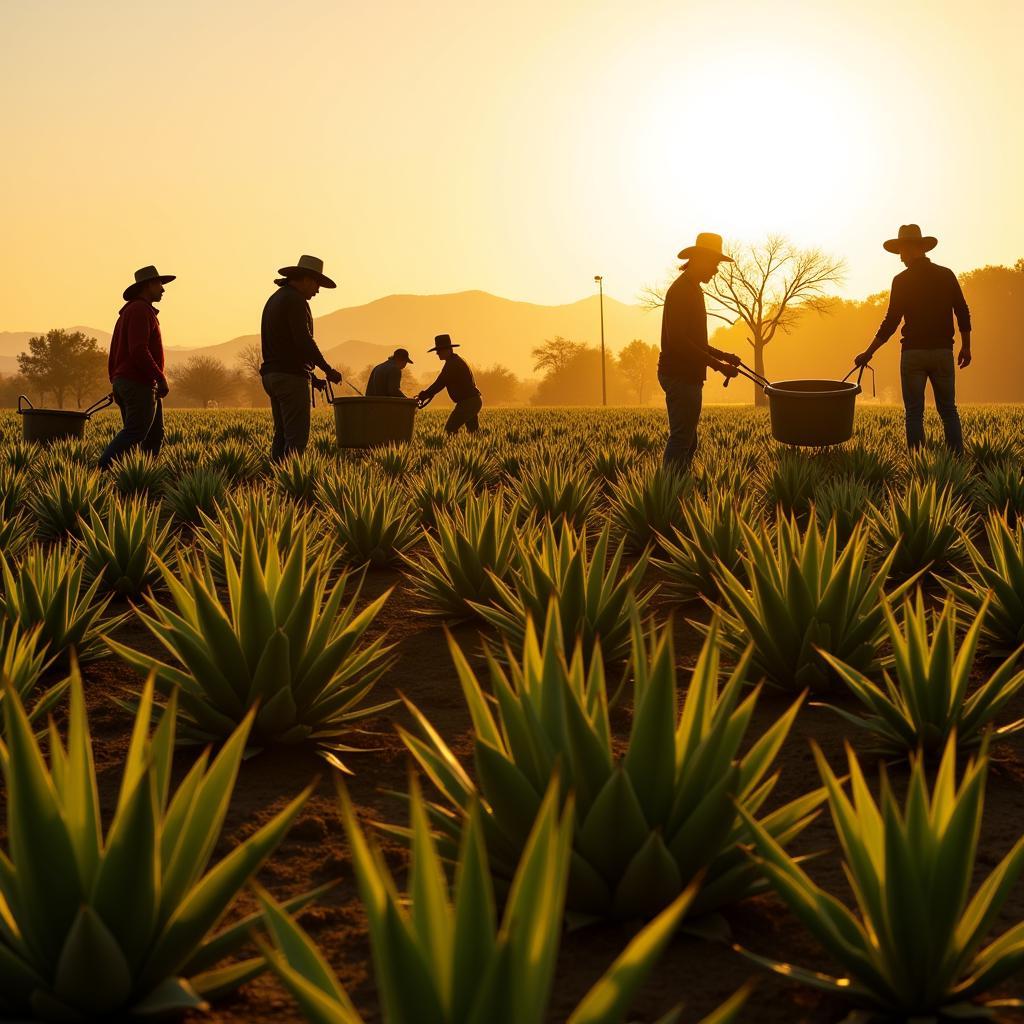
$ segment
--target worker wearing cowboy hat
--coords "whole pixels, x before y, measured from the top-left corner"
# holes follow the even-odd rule
[[[436,380],[416,396],[422,407],[443,389],[447,389],[448,395],[455,405],[445,425],[446,433],[455,433],[463,425],[470,434],[480,429],[478,417],[482,407],[482,396],[475,383],[472,371],[463,358],[452,351],[460,345],[453,343],[449,334],[435,336],[435,346],[428,351],[435,352],[444,365]]]
[[[332,383],[341,383],[342,375],[327,363],[314,339],[312,316],[308,302],[324,287],[333,289],[337,284],[323,273],[323,260],[303,254],[297,264],[279,269],[281,277],[275,280],[276,290],[265,304],[261,325],[262,363],[260,371],[264,388],[270,399],[274,425],[271,459],[276,462],[290,454],[304,452],[309,439],[311,398],[310,375],[313,367],[320,367]]]
[[[719,372],[728,380],[737,375],[738,356],[709,347],[705,300],[701,285],[713,279],[722,261],[732,262],[731,258],[723,253],[721,236],[713,233],[699,233],[695,244],[680,251],[677,258],[686,261],[680,274],[668,289],[664,300],[658,379],[665,393],[669,424],[669,433],[663,460],[666,467],[688,470],[697,446],[697,429],[702,407],[702,394],[708,366]]]
[[[932,262],[925,254],[938,245],[935,236],[923,236],[918,224],[906,224],[899,228],[898,236],[883,243],[885,251],[899,255],[906,268],[893,279],[888,310],[870,347],[854,359],[858,366],[866,365],[878,349],[887,342],[902,321],[901,383],[905,409],[907,442],[911,449],[921,446],[925,441],[924,418],[926,383],[931,382],[937,410],[942,420],[947,448],[958,453],[963,451],[962,427],[955,400],[954,317],[960,332],[961,346],[956,362],[962,370],[971,364],[971,325],[969,309],[954,271]]]
[[[396,348],[393,354],[386,360],[373,368],[368,379],[365,393],[367,397],[391,397],[406,398],[401,389],[402,373],[405,367],[412,364],[408,351],[404,348]]]
[[[105,470],[118,458],[136,447],[153,456],[158,456],[164,435],[162,409],[162,400],[169,390],[164,370],[164,354],[159,322],[155,305],[163,296],[166,284],[176,279],[174,275],[161,275],[153,265],[136,270],[133,282],[123,292],[124,305],[119,312],[112,336],[108,361],[108,373],[114,399],[122,415],[123,427],[100,456],[99,468]]]

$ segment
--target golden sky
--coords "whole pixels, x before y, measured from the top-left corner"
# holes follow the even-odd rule
[[[934,258],[960,270],[1024,257],[1024,133],[1022,129],[1024,5],[1020,0],[814,0],[674,0],[518,0],[513,4],[445,0],[371,3],[177,0],[161,4],[77,0],[2,0],[0,14],[3,156],[0,160],[0,331],[80,324],[110,328],[134,268],[152,262],[178,277],[161,306],[168,344],[209,344],[254,331],[275,270],[306,252],[321,256],[340,287],[314,301],[315,314],[393,293],[432,293],[474,289],[547,304],[574,301],[593,291],[593,274],[604,273],[607,293],[629,302],[670,268],[675,252],[701,229],[749,240],[774,229],[848,259],[845,293],[857,297],[886,288],[899,266],[879,245],[910,220],[941,239]]]

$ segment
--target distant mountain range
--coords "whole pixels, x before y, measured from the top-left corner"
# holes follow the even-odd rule
[[[344,308],[315,318],[315,338],[328,361],[355,371],[386,356],[397,346],[407,347],[416,365],[434,366],[434,357],[427,354],[436,334],[447,333],[463,346],[463,353],[477,367],[484,368],[499,362],[523,378],[534,375],[531,350],[556,335],[594,344],[600,340],[600,314],[597,295],[567,305],[547,306],[506,299],[479,290],[442,295],[391,295],[360,306]],[[606,342],[610,350],[618,350],[635,338],[655,343],[660,335],[660,315],[605,296],[604,304]],[[187,348],[168,345],[165,354],[170,367],[196,355],[213,356],[231,365],[246,346],[260,343],[256,333],[211,346]],[[17,373],[16,355],[27,348],[28,339],[39,332],[0,332],[0,373]],[[110,332],[88,327],[73,327],[97,338],[103,347],[109,344]],[[324,300],[323,295],[313,301],[314,312]]]

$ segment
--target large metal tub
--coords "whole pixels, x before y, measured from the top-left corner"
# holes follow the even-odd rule
[[[794,380],[769,384],[763,388],[769,402],[770,418],[773,437],[784,444],[812,447],[822,447],[840,444],[850,439],[853,433],[856,396],[862,391],[859,383],[830,380]]]
[[[93,414],[113,404],[113,396],[109,394],[83,411],[76,410],[50,409],[36,408],[26,396],[20,395],[18,402],[18,412],[22,417],[24,441],[45,443],[68,438],[83,438],[86,424]]]
[[[410,398],[346,396],[333,398],[331,402],[334,411],[338,448],[368,448],[411,441],[417,404],[415,399]]]

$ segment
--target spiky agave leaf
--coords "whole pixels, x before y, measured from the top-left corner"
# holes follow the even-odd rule
[[[179,473],[166,488],[162,500],[164,506],[169,512],[177,525],[186,527],[198,525],[202,513],[212,514],[217,504],[223,501],[227,486],[227,477],[220,471],[202,465]]]
[[[138,447],[124,454],[113,464],[108,472],[116,491],[125,497],[137,496],[155,499],[161,495],[168,480],[168,469],[166,465],[151,454],[144,452]]]
[[[449,885],[419,788],[413,781],[410,801],[412,853],[408,897],[403,899],[378,847],[363,834],[347,796],[342,792],[342,810],[362,899],[367,911],[377,987],[388,1024],[483,1024],[542,1024],[545,1019],[559,944],[573,825],[572,801],[559,811],[558,782],[552,783],[539,808],[514,874],[504,912],[500,919],[488,870],[481,812],[471,809],[460,838],[453,885]],[[266,947],[269,965],[298,1003],[306,1019],[317,1024],[363,1024],[354,1004],[308,935],[264,893],[260,894],[274,951]],[[694,895],[688,889],[634,939],[568,1018],[569,1024],[619,1024]]]
[[[40,678],[52,662],[47,656],[47,645],[41,638],[40,626],[25,631],[19,624],[0,619],[0,707],[9,686],[17,693],[26,711],[29,722],[34,724],[45,718],[66,692],[70,679],[62,679],[38,693]],[[0,730],[4,724],[0,718]]]
[[[79,536],[91,510],[101,502],[106,493],[106,486],[98,471],[75,465],[63,465],[44,476],[34,486],[28,502],[37,535],[41,540],[54,541]]]
[[[5,738],[0,757],[7,798],[7,838],[0,883],[5,925],[0,931],[0,1012],[7,1016],[57,1022],[120,1018],[129,1014],[176,1013],[204,1006],[204,994],[242,983],[264,967],[260,957],[218,968],[218,963],[240,945],[257,921],[250,919],[217,934],[216,929],[238,893],[279,843],[310,792],[305,792],[211,868],[211,863],[252,721],[247,717],[212,762],[205,752],[172,795],[170,784],[175,712],[173,697],[152,734],[153,680],[144,687],[127,755],[117,805],[106,830],[101,821],[97,782],[80,678],[73,664],[67,740],[50,724],[48,766],[17,694],[9,685],[3,703]]]
[[[973,501],[975,508],[984,513],[1003,513],[1009,526],[1013,528],[1024,515],[1024,474],[1018,461],[996,463],[984,468],[975,486]]]
[[[345,573],[332,582],[333,562],[325,555],[309,559],[303,530],[284,559],[273,545],[261,555],[251,528],[245,528],[241,555],[235,557],[224,542],[223,561],[227,571],[227,599],[222,597],[210,565],[201,557],[179,560],[178,574],[159,562],[172,605],[147,597],[149,613],[139,612],[140,619],[172,655],[174,664],[108,639],[111,649],[140,671],[153,671],[164,693],[179,688],[181,708],[191,734],[204,740],[218,740],[230,734],[244,717],[257,708],[250,738],[256,747],[311,741],[332,761],[344,769],[338,755],[348,749],[341,742],[353,723],[383,710],[391,704],[367,705],[364,701],[392,661],[383,636],[366,643],[365,634],[389,596],[390,590],[358,611],[359,587],[347,603],[343,603],[349,577]]]
[[[589,516],[596,504],[600,491],[599,483],[592,478],[585,468],[577,463],[540,458],[536,458],[522,468],[517,505],[519,521],[531,521],[535,518],[548,520],[557,527],[565,523],[578,531],[585,527]]]
[[[765,524],[756,529],[743,524],[747,585],[724,567],[720,572],[726,607],[722,614],[723,641],[737,656],[753,641],[753,673],[784,689],[822,691],[835,685],[834,671],[818,652],[826,651],[866,674],[878,667],[878,647],[884,631],[883,588],[896,552],[892,550],[879,567],[872,571],[867,560],[868,541],[861,527],[856,527],[846,545],[839,546],[834,522],[822,534],[812,517],[803,531],[795,519],[779,520],[773,533]],[[908,579],[890,596],[897,598],[914,582]]]
[[[855,912],[817,886],[761,825],[748,818],[758,862],[783,900],[844,972],[843,977],[818,973],[740,949],[745,955],[788,978],[838,994],[864,1010],[861,1020],[964,1018],[989,1015],[978,1000],[1024,965],[1024,923],[1017,923],[992,942],[988,935],[1024,866],[1024,836],[1019,840],[971,897],[970,892],[979,838],[987,763],[986,747],[968,763],[958,786],[956,779],[956,739],[951,737],[944,751],[933,788],[929,790],[923,759],[914,758],[907,798],[901,808],[883,772],[880,801],[872,796],[855,753],[847,746],[849,793],[816,747],[815,752],[843,856],[843,866],[857,906]]]
[[[169,523],[160,524],[160,508],[138,496],[122,499],[115,496],[110,499],[102,513],[94,508],[90,510],[88,524],[82,528],[79,545],[83,553],[86,571],[91,580],[101,579],[101,589],[126,597],[138,597],[161,577],[156,559],[166,559],[170,554]]]
[[[898,622],[887,602],[883,605],[887,637],[892,647],[892,672],[887,667],[881,687],[827,652],[821,652],[865,708],[866,715],[830,706],[847,720],[871,733],[885,753],[903,754],[920,750],[931,753],[943,751],[953,735],[962,748],[979,745],[987,733],[993,739],[1004,738],[1024,728],[1024,718],[995,726],[996,718],[1024,686],[1024,670],[1014,671],[1023,646],[968,695],[978,647],[989,609],[988,598],[973,613],[964,639],[957,645],[958,624],[955,602],[951,597],[932,615],[926,610],[923,593],[918,589],[915,600],[903,599],[902,622]]]
[[[589,656],[599,638],[604,655],[611,661],[624,658],[629,651],[631,613],[643,614],[654,591],[638,592],[649,562],[646,552],[629,568],[623,571],[624,547],[622,542],[609,558],[610,527],[606,524],[590,550],[586,534],[566,528],[557,533],[549,522],[542,530],[518,537],[516,567],[508,584],[492,575],[497,595],[488,606],[471,601],[471,605],[514,649],[523,645],[529,621],[544,622],[552,598],[558,603],[560,621],[570,648],[578,639]]]
[[[972,572],[960,571],[961,582],[946,582],[947,588],[956,595],[962,609],[970,616],[978,615],[983,605],[987,604],[988,613],[985,617],[985,638],[994,653],[1007,657],[1024,643],[1024,522],[1018,521],[1012,528],[1005,516],[992,512],[985,521],[985,528],[989,558],[969,538],[965,538],[965,545],[972,564]]]
[[[53,656],[66,659],[72,647],[81,661],[102,657],[105,650],[101,634],[114,629],[127,619],[127,613],[106,619],[105,614],[112,595],[99,598],[100,578],[86,586],[84,582],[85,565],[81,556],[67,548],[47,549],[34,544],[18,564],[12,564],[0,551],[0,571],[3,581],[3,592],[0,596],[0,612],[9,620],[18,622],[27,631],[39,626],[41,639]]]
[[[669,536],[673,528],[683,525],[682,504],[694,488],[692,477],[673,468],[658,464],[648,469],[633,469],[621,475],[612,488],[609,498],[609,520],[631,551],[642,552],[650,546],[658,547],[661,537]]]
[[[567,660],[557,604],[551,603],[542,639],[530,620],[520,658],[506,651],[507,666],[489,653],[490,698],[454,641],[449,643],[474,726],[475,783],[420,709],[408,704],[416,723],[415,731],[400,730],[404,742],[444,797],[434,808],[433,823],[445,839],[445,854],[453,856],[461,821],[479,804],[492,867],[499,877],[509,878],[552,776],[560,776],[563,797],[575,794],[576,818],[568,901],[570,908],[584,914],[628,918],[649,916],[662,909],[701,874],[705,877],[690,912],[702,914],[744,897],[761,884],[741,850],[745,833],[736,806],[758,815],[776,783],[771,767],[798,710],[799,700],[743,754],[739,754],[759,693],[742,696],[748,659],[744,657],[723,686],[719,679],[718,626],[713,624],[677,714],[679,691],[670,626],[659,630],[647,645],[637,615],[632,615],[632,668],[636,697],[630,740],[621,755],[612,743],[602,657],[594,652],[587,669],[580,642]],[[763,817],[766,829],[786,843],[809,823],[823,794],[814,792]]]

